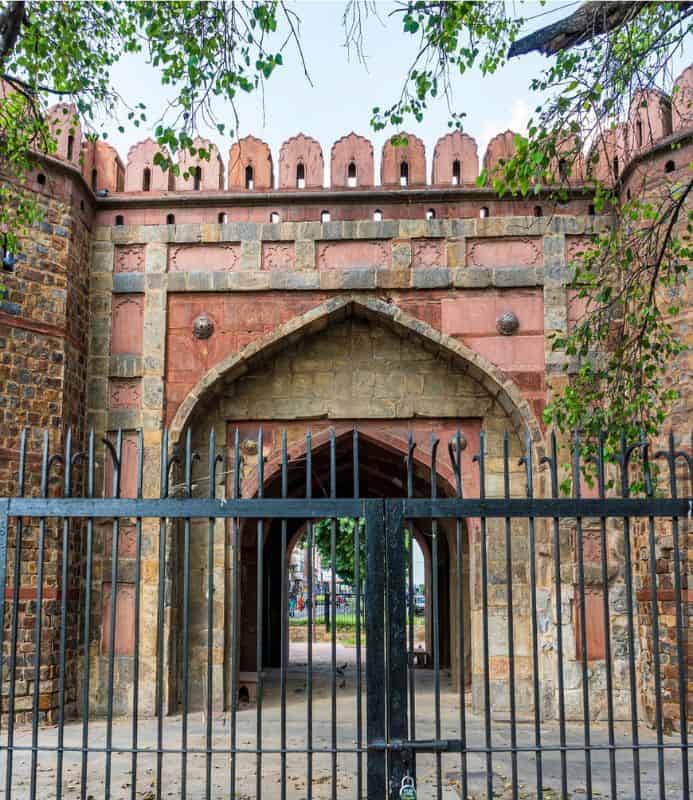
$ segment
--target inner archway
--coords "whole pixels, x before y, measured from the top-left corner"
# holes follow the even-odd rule
[[[323,496],[375,498],[407,496],[410,469],[412,497],[426,497],[431,495],[431,471],[426,452],[413,457],[408,468],[405,458],[407,439],[390,435],[386,441],[380,441],[376,427],[367,423],[356,437],[348,425],[339,426],[343,433],[335,436],[333,445],[326,436],[328,426],[310,425],[318,443],[312,450],[310,487],[308,481],[305,452],[294,453],[288,464],[287,497]],[[445,521],[438,524],[437,599],[433,597],[432,527],[430,521],[407,520],[404,527],[412,534],[423,557],[424,604],[421,612],[425,635],[417,659],[419,664],[430,665],[433,655],[433,612],[437,607],[440,667],[458,669],[455,662],[456,618],[455,574],[459,566],[466,567],[463,580],[464,608],[469,609],[468,552],[466,529],[463,538],[463,552],[458,559],[454,526]],[[282,560],[285,565],[284,575],[289,578],[289,559],[296,546],[304,546],[307,525],[305,520],[286,520],[286,550],[282,552],[282,521],[266,521],[263,530],[263,668],[279,668],[281,661],[282,615],[287,613],[282,604],[290,589],[282,596]],[[257,526],[252,521],[241,528],[241,559],[240,670],[244,673],[256,670],[257,602]],[[315,626],[325,625],[324,592],[319,575],[312,576]],[[279,497],[281,492],[281,475],[276,471],[263,483],[264,497]],[[451,494],[451,488],[446,479],[436,473],[437,491],[440,495]],[[470,617],[466,613],[464,641],[471,642]],[[272,440],[273,425],[265,423],[262,434]],[[253,450],[253,439],[240,439],[240,446]],[[334,621],[338,616],[333,609],[326,615]],[[307,603],[308,595],[304,585],[301,598]],[[361,565],[361,594],[365,571]],[[359,534],[362,549],[364,534]]]

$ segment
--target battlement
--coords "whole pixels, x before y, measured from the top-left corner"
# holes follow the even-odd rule
[[[409,188],[476,187],[479,174],[478,144],[467,134],[456,130],[440,138],[434,148],[430,174],[424,142],[414,134],[403,132],[404,145],[396,146],[388,139],[382,149],[379,186],[375,179],[373,144],[367,138],[352,132],[332,144],[329,161],[329,183],[325,187],[325,160],[320,142],[302,132],[283,143],[278,154],[276,180],[273,156],[269,145],[254,136],[246,136],[230,145],[226,167],[217,145],[202,137],[195,140],[194,147],[208,152],[209,159],[185,151],[178,154],[179,176],[164,171],[153,162],[158,151],[170,157],[151,137],[132,145],[124,163],[115,149],[104,141],[83,138],[74,107],[59,104],[48,111],[57,142],[56,157],[78,166],[93,192],[151,196],[182,192],[281,193],[301,191],[395,189]],[[561,158],[555,165],[556,176],[580,185],[592,176],[612,185],[621,178],[629,164],[671,136],[693,129],[693,65],[684,70],[674,83],[671,97],[655,90],[640,90],[632,97],[627,117],[602,134],[582,157],[573,160],[569,175],[564,172]],[[515,132],[507,129],[491,139],[482,158],[483,167],[489,174],[515,151]],[[562,143],[566,151],[576,148],[573,140]]]

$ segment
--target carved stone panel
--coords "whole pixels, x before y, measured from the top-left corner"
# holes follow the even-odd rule
[[[421,239],[413,239],[411,244],[412,248],[412,264],[414,268],[432,268],[445,266],[445,250],[446,244],[444,239],[431,239],[423,238]]]
[[[486,238],[469,238],[466,243],[467,249],[467,264],[471,266],[500,267],[509,266],[539,266],[543,263],[541,238],[535,237],[514,237],[509,239]]]
[[[363,241],[324,241],[318,243],[316,250],[318,269],[335,270],[373,268],[387,268],[391,266],[391,248],[389,242]]]
[[[112,308],[111,354],[131,354],[138,355],[142,353],[143,335],[143,324],[144,296],[140,294],[124,295],[113,295]]]
[[[109,408],[112,410],[122,410],[137,409],[141,407],[142,391],[141,383],[140,379],[125,379],[111,378],[109,386]]]
[[[139,273],[144,272],[145,264],[145,250],[144,245],[115,246],[114,265],[114,273]]]
[[[168,272],[219,272],[232,271],[238,267],[240,262],[240,243],[223,243],[221,244],[185,244],[173,245],[169,247]]]
[[[294,242],[265,242],[262,248],[262,270],[273,271],[291,270],[295,269],[295,251]]]

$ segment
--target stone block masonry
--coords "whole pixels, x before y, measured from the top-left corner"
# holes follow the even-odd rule
[[[197,436],[214,425],[221,453],[229,457],[229,429],[288,428],[294,449],[307,426],[322,436],[329,426],[363,425],[379,443],[396,448],[409,431],[466,429],[472,441],[482,427],[488,433],[488,494],[502,493],[502,436],[509,432],[513,460],[521,454],[521,438],[529,429],[539,454],[545,451],[544,407],[569,382],[571,363],[552,350],[551,335],[568,331],[585,310],[569,289],[573,261],[610,219],[594,215],[585,175],[574,175],[567,204],[553,208],[545,194],[529,199],[495,196],[490,186],[476,187],[480,158],[472,138],[456,131],[440,139],[428,163],[421,141],[411,134],[404,149],[385,145],[378,186],[372,143],[354,133],[337,141],[330,152],[330,188],[323,187],[325,161],[320,143],[301,133],[282,146],[275,171],[270,148],[252,136],[234,144],[227,169],[217,148],[197,180],[170,182],[152,163],[156,147],[151,139],[133,146],[124,165],[107,145],[84,142],[84,166],[59,149],[57,158],[38,157],[30,181],[46,210],[41,224],[22,242],[15,273],[2,278],[9,291],[0,308],[0,497],[15,494],[20,432],[28,427],[26,494],[39,491],[41,430],[48,427],[51,453],[61,452],[70,427],[75,451],[84,449],[86,429],[93,426],[97,441],[124,431],[123,494],[135,493],[133,443],[142,429],[145,449],[144,495],[159,496],[161,428],[168,424],[175,444],[190,424]],[[104,710],[108,629],[113,597],[117,598],[115,708],[125,713],[131,701],[134,570],[131,525],[122,528],[118,586],[110,584],[110,525],[96,525],[92,585],[85,587],[81,526],[70,531],[69,585],[61,586],[62,532],[48,527],[43,608],[36,608],[37,530],[26,525],[18,554],[22,589],[18,609],[21,652],[16,714],[27,720],[37,614],[43,614],[46,655],[40,698],[41,720],[54,721],[57,703],[58,608],[64,591],[68,599],[68,712],[77,715],[85,592],[91,592],[92,709]],[[674,632],[670,599],[673,565],[667,530],[658,531],[661,618],[659,646],[647,622],[651,603],[646,562],[637,556],[641,711],[651,719],[653,706],[651,657],[655,647],[666,657]],[[676,106],[675,123],[662,116],[657,140],[623,160],[622,190],[645,178],[656,188],[691,160],[693,130],[683,108]],[[152,713],[154,697],[158,523],[143,523],[141,710]],[[488,620],[494,635],[492,691],[501,705],[507,692],[508,652],[505,640],[504,531],[489,524],[489,569],[494,581]],[[512,531],[518,697],[525,710],[532,704],[525,529]],[[575,542],[572,529],[560,530],[569,710],[579,713],[581,687],[575,585]],[[480,675],[479,531],[471,521],[467,535],[470,652],[466,654],[475,703],[481,704]],[[600,583],[588,580],[587,645],[595,716],[606,713],[599,699],[604,671]],[[616,526],[609,534],[611,633],[620,681],[624,664],[622,537]],[[166,708],[175,709],[180,656],[175,553],[166,580]],[[223,621],[228,605],[229,540],[220,523],[214,553],[215,619]],[[542,627],[542,715],[556,715],[554,625]],[[541,545],[539,601],[546,620],[553,603],[549,532],[536,526]],[[229,661],[228,630],[213,631],[215,686],[222,688]],[[512,132],[494,137],[481,161],[488,169],[513,151]],[[669,727],[680,725],[671,667],[665,660],[665,713]],[[193,628],[192,659],[205,659],[206,624],[198,613]],[[691,392],[683,391],[671,418],[680,429],[691,422]],[[690,286],[684,286],[677,323],[685,339],[691,324]],[[690,354],[673,363],[670,378],[684,389],[690,384]],[[111,472],[100,451],[97,493],[109,492]],[[208,553],[196,550],[195,585],[203,586]],[[9,542],[10,599],[18,545],[15,528]],[[619,714],[628,711],[623,680],[614,691]],[[690,546],[684,556],[684,589],[690,593]],[[593,573],[601,556],[594,546],[586,562]],[[538,470],[537,494],[549,494],[544,474]],[[642,557],[647,534],[636,530],[634,540]],[[76,468],[72,489],[82,493],[82,471]],[[522,472],[512,474],[513,490],[522,493]],[[170,553],[177,534],[172,525],[165,533]],[[690,90],[690,70],[680,77],[680,86]],[[195,597],[192,610],[200,612],[204,598]],[[229,702],[219,688],[214,705]],[[62,477],[56,464],[51,492]]]

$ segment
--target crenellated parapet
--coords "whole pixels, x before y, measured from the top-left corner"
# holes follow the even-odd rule
[[[375,182],[374,173],[374,152],[372,143],[366,138],[352,132],[338,140],[333,146],[331,152],[330,170],[331,176],[330,184],[332,188],[366,188],[374,186]]]
[[[440,138],[435,146],[433,158],[432,179],[432,185],[448,185],[475,186],[479,171],[479,164],[477,144],[472,137],[459,131],[455,131]]]
[[[337,140],[330,149],[329,173],[327,177],[321,143],[302,132],[284,142],[278,151],[276,180],[272,150],[266,142],[249,134],[230,145],[226,166],[217,145],[206,139],[196,138],[192,149],[208,151],[209,158],[185,151],[178,154],[179,176],[164,172],[155,162],[157,152],[171,158],[151,137],[131,146],[124,166],[115,149],[101,140],[83,137],[75,106],[62,103],[49,108],[49,123],[57,142],[54,156],[79,168],[93,192],[152,195],[175,192],[242,193],[282,191],[372,189],[475,188],[481,169],[477,143],[469,134],[454,130],[438,139],[433,150],[430,177],[428,181],[426,147],[419,136],[403,132],[386,140],[381,151],[379,183],[375,177],[374,143],[353,131]],[[557,180],[566,179],[575,186],[595,178],[612,185],[620,181],[630,164],[646,159],[672,136],[679,138],[693,128],[693,65],[684,70],[675,81],[671,97],[656,89],[637,90],[631,100],[626,118],[604,129],[586,145],[569,135],[559,143],[550,167]],[[516,132],[508,129],[491,138],[480,162],[490,182],[494,171],[515,154]],[[10,88],[0,84],[0,100]]]
[[[409,133],[401,133],[397,135],[401,142],[396,145],[389,138],[383,147],[381,165],[381,185],[396,187],[421,186],[426,185],[426,160],[425,145],[421,139]]]

